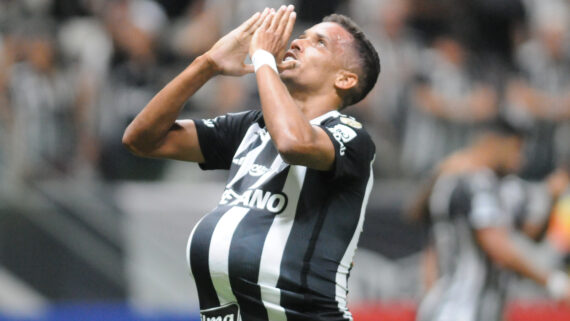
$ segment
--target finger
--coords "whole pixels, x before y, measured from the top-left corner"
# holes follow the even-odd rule
[[[261,28],[265,30],[267,30],[270,26],[272,22],[273,21],[275,16],[275,13],[272,8],[270,12],[268,15],[267,15],[262,24]]]
[[[287,22],[284,33],[283,34],[283,39],[285,39],[289,40],[293,31],[295,22],[296,22],[296,12],[293,11],[289,16]]]
[[[277,27],[276,32],[279,35],[284,35],[284,30],[285,30],[288,23],[290,17],[293,11],[294,7],[293,5],[289,5],[285,10],[284,14],[280,17],[280,20]]]
[[[249,31],[259,19],[261,14],[259,13],[261,12],[256,12],[255,14],[251,16],[248,20],[243,23],[241,27],[245,32],[249,32]]]
[[[251,27],[247,30],[249,33],[253,33],[256,30],[261,26],[265,19],[269,14],[270,12],[269,8],[265,8],[262,12],[258,18]]]
[[[287,9],[287,7],[285,7],[284,5],[280,7],[276,14],[274,19],[273,20],[269,30],[274,31],[276,31],[279,26],[281,19],[285,13]]]
[[[295,61],[285,61],[287,62],[282,62],[278,64],[277,63],[277,67],[279,71],[280,72],[281,72],[285,70],[293,69],[295,67],[296,63]]]
[[[282,47],[278,55],[279,58],[281,58],[285,55],[287,48],[287,43],[288,43],[294,28],[294,26],[296,19],[296,12],[292,11],[287,19],[287,23],[285,27],[281,38],[283,42]]]

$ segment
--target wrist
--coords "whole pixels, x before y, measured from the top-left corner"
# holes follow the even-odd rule
[[[546,288],[552,297],[558,299],[563,298],[570,289],[570,281],[566,273],[559,271],[555,271],[548,276],[546,284]]]
[[[257,72],[259,68],[260,68],[265,65],[267,65],[272,69],[278,74],[279,74],[276,63],[275,57],[269,52],[265,50],[261,49],[258,49],[254,51],[254,52],[251,56],[252,63],[254,67],[255,72]]]
[[[195,60],[197,62],[204,68],[214,76],[215,75],[221,74],[221,70],[220,66],[216,63],[214,58],[213,58],[209,52],[207,52],[202,55],[197,57]]]

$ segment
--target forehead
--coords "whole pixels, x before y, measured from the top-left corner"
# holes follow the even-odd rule
[[[326,37],[330,40],[334,42],[341,43],[346,43],[351,41],[353,37],[350,33],[339,24],[334,22],[324,22],[317,24],[310,28],[305,31],[305,34],[309,34],[314,33],[322,35]]]

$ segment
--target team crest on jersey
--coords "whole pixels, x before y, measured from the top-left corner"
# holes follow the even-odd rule
[[[362,124],[354,119],[354,118],[342,116],[341,118],[340,116],[340,121],[345,124],[357,129],[361,129],[362,128]]]
[[[286,208],[288,201],[288,199],[286,195],[282,193],[275,193],[268,191],[264,191],[260,189],[248,190],[241,194],[239,194],[232,189],[226,189],[223,193],[220,201],[220,205],[241,206],[254,209],[266,210],[272,213],[277,214],[281,213]]]
[[[332,134],[335,139],[340,144],[340,148],[339,152],[341,156],[345,155],[346,148],[345,144],[355,138],[357,134],[353,129],[345,125],[341,124],[337,124],[332,128],[327,128]]]

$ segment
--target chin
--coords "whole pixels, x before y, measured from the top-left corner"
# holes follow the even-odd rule
[[[292,72],[292,70],[286,70],[282,72],[281,71],[280,76],[281,80],[286,84],[294,83],[295,76],[294,75]]]

